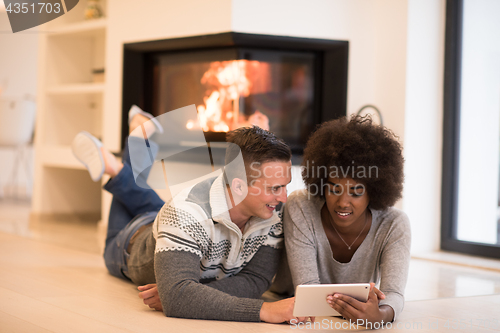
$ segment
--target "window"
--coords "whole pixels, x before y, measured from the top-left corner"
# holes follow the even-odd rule
[[[495,0],[448,0],[446,11],[445,80],[443,146],[442,236],[441,243],[442,249],[477,255],[500,258],[499,216],[500,166],[500,42],[498,35],[500,24],[498,17],[500,10],[500,2]]]

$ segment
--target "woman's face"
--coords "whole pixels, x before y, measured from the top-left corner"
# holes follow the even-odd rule
[[[357,182],[350,178],[329,178],[325,187],[325,199],[328,210],[336,226],[340,229],[346,229],[359,223],[363,224],[365,221],[365,212],[369,203],[369,198],[365,187],[362,183]]]

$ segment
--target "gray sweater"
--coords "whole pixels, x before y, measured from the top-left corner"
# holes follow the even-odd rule
[[[184,251],[165,251],[154,254],[155,240],[150,227],[141,232],[133,247],[128,263],[130,279],[138,285],[153,283],[158,283],[159,295],[167,315],[172,317],[242,321],[260,321],[260,311],[263,301],[258,299],[269,286],[278,265],[279,255],[279,250],[268,246],[261,246],[250,262],[236,275],[219,280],[214,279],[206,280],[200,279],[200,261],[197,255]]]
[[[209,179],[183,191],[161,209],[153,225],[143,230],[135,240],[127,264],[130,278],[135,284],[156,283],[165,315],[173,317],[219,320],[248,321],[260,321],[260,312],[263,302],[259,298],[269,287],[277,269],[283,240],[282,224],[277,213],[267,221],[253,216],[247,223],[243,233],[239,229],[230,219],[221,176],[216,179]]]
[[[375,282],[386,295],[386,299],[380,301],[380,305],[386,304],[392,307],[395,313],[394,318],[403,310],[404,302],[404,291],[407,279],[410,257],[410,248],[411,236],[409,220],[406,214],[398,209],[392,208],[383,211],[371,210],[372,216],[372,224],[368,234],[353,256],[349,263],[341,263],[335,260],[321,221],[320,211],[325,203],[324,199],[308,195],[308,191],[300,190],[291,194],[285,207],[284,224],[286,250],[294,287],[301,284],[352,283],[362,283]]]

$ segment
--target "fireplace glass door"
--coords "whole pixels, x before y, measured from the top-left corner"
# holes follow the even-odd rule
[[[244,48],[227,48],[198,51],[158,53],[152,54],[150,58],[152,89],[152,110],[155,116],[195,103],[199,120],[193,119],[186,121],[186,129],[202,129],[209,141],[224,141],[225,132],[244,126],[255,125],[268,129],[286,141],[293,150],[301,149],[318,120],[318,105],[314,105],[314,85],[317,79],[315,70],[317,61],[315,52],[270,51]]]

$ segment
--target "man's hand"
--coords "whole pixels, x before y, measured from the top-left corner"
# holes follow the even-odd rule
[[[274,302],[264,302],[260,311],[260,319],[265,322],[272,323],[281,323],[286,322],[296,324],[300,322],[305,322],[308,317],[293,317],[293,311],[295,299],[294,297]],[[314,323],[314,316],[310,318]]]
[[[144,304],[158,311],[163,311],[163,309],[160,300],[156,284],[147,284],[149,285],[139,286],[138,289],[140,291],[138,296],[142,299],[143,299]]]

